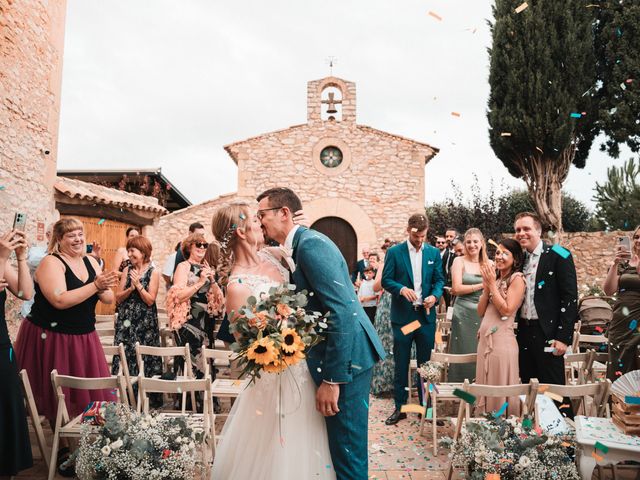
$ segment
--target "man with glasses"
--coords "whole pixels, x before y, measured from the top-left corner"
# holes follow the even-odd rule
[[[318,387],[316,397],[316,409],[325,417],[333,466],[338,479],[366,480],[368,476],[368,404],[373,365],[385,356],[384,349],[372,324],[362,307],[352,286],[346,263],[339,249],[328,237],[319,232],[294,224],[293,213],[302,209],[299,197],[289,188],[272,188],[259,195],[257,199],[259,203],[257,215],[267,236],[278,241],[292,256],[292,281],[296,286],[296,291],[306,290],[310,292],[308,310],[329,314],[327,320],[328,328],[323,331],[324,340],[305,353],[310,374]]]
[[[445,237],[441,236],[437,236],[435,240],[435,244],[436,248],[440,251],[441,259],[445,253],[447,249],[447,243]]]

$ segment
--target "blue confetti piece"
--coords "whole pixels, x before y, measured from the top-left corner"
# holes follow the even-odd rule
[[[639,322],[635,319],[630,322],[629,327],[630,330],[635,330],[637,327],[638,323]]]
[[[497,418],[504,414],[508,406],[508,402],[504,402],[504,403],[499,410],[493,413],[493,417],[496,418]]]
[[[538,287],[541,288],[545,283],[545,281],[543,280],[538,283]]]
[[[9,359],[10,363],[12,362],[13,352],[12,346],[11,348],[10,346],[9,353]]]
[[[564,259],[568,258],[571,254],[568,250],[558,244],[554,244],[552,248],[550,249],[559,255]]]
[[[369,406],[367,402],[365,402],[367,401],[363,399],[363,402],[366,408],[369,409]]]
[[[572,112],[570,115],[571,118],[581,118],[582,114],[580,113],[578,113]]]
[[[107,220],[103,218],[98,221],[98,225],[100,225],[105,224],[103,223]]]
[[[640,405],[640,397],[630,396],[625,396],[625,403],[627,404]]]
[[[0,184],[0,191],[6,190],[5,189],[6,187],[5,186],[1,186]]]

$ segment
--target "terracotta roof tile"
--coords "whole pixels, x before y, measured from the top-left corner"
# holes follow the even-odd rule
[[[160,206],[156,198],[127,192],[78,180],[62,177],[57,177],[56,182],[54,186],[57,191],[70,198],[85,200],[92,203],[115,206],[121,208],[147,211],[163,215],[168,212],[164,207]]]

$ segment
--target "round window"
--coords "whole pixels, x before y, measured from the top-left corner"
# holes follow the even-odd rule
[[[337,167],[341,164],[343,160],[343,156],[342,152],[338,147],[332,146],[327,146],[321,151],[320,156],[320,160],[323,165],[328,168],[333,168]]]

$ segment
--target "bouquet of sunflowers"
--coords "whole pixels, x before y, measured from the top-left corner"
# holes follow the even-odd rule
[[[236,354],[240,364],[243,368],[243,375],[247,375],[253,380],[260,377],[261,370],[267,373],[281,373],[287,368],[296,364],[305,358],[305,352],[322,340],[321,331],[327,328],[326,316],[318,312],[310,312],[305,310],[307,303],[307,291],[295,292],[295,285],[285,284],[277,287],[273,287],[259,298],[249,297],[246,305],[239,309],[236,319],[230,326],[230,331],[237,337],[231,348]]]

